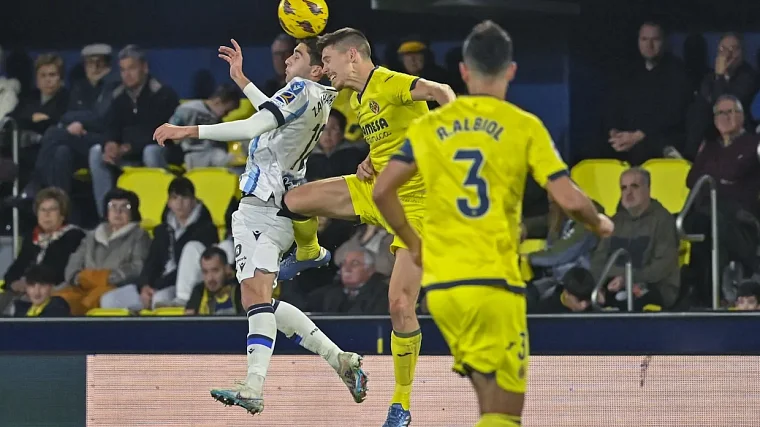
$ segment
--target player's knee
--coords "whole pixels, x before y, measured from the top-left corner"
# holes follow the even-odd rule
[[[308,217],[304,215],[303,211],[304,207],[303,203],[301,202],[302,198],[298,196],[300,187],[296,187],[285,194],[283,198],[281,214],[288,218],[300,221],[308,219]]]
[[[244,306],[248,306],[256,304],[271,302],[273,289],[273,275],[269,273],[257,274],[252,278],[244,279],[241,284],[241,298]]]
[[[399,294],[389,295],[389,312],[391,316],[395,316],[408,314],[414,312],[415,305],[415,301],[410,298],[410,296],[404,293],[397,293]]]
[[[517,417],[521,416],[524,404],[524,393],[508,391],[500,387],[494,375],[487,375],[476,372],[472,372],[470,377],[477,394],[481,413],[492,413],[503,414]]]

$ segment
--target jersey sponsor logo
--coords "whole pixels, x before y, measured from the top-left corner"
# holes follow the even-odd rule
[[[380,110],[379,104],[375,101],[374,100],[370,100],[369,103],[369,107],[371,111],[375,114],[379,114]]]
[[[385,119],[381,119],[374,121],[362,126],[362,131],[365,136],[371,135],[384,129],[389,127],[388,123]]]

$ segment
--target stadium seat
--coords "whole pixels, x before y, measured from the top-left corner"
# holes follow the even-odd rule
[[[220,231],[222,237],[226,229],[226,211],[231,199],[235,196],[238,186],[238,177],[225,168],[197,168],[189,171],[185,176],[192,181],[195,187],[196,195],[206,206],[210,212],[214,223]]]
[[[679,247],[679,267],[683,267],[685,265],[689,265],[690,261],[691,242],[685,240],[681,240]]]
[[[89,169],[85,168],[83,168],[75,171],[73,175],[74,179],[83,182],[87,182],[91,181],[91,177]]]
[[[141,226],[145,229],[151,231],[161,222],[161,218],[168,198],[167,194],[169,185],[175,176],[163,169],[157,168],[141,168],[125,168],[123,173],[119,178],[116,185],[120,188],[133,191],[137,194],[140,200],[140,211],[142,218]]]
[[[5,281],[2,279],[0,279],[0,293],[1,293],[5,292],[4,287],[5,285]]]
[[[143,309],[138,312],[139,316],[155,316],[155,312],[153,310]]]
[[[245,146],[242,142],[238,141],[228,142],[228,152],[231,155],[230,166],[240,167],[246,165],[247,158],[247,154],[245,151]]]
[[[615,160],[603,159],[588,159],[580,162],[571,169],[571,177],[576,184],[590,197],[601,205],[605,210],[605,214],[612,216],[617,211],[617,207],[621,196],[619,181],[620,175],[629,167],[626,163]]]
[[[542,239],[526,239],[520,244],[519,251],[520,254],[527,254],[538,251],[543,250],[546,246],[546,241]]]
[[[250,117],[254,114],[256,110],[252,104],[251,101],[246,98],[242,98],[238,108],[229,112],[225,117],[222,118],[223,122],[228,122],[237,120],[246,119]]]
[[[686,185],[686,178],[691,167],[691,163],[685,160],[679,159],[652,159],[643,164],[643,168],[651,174],[651,196],[662,204],[671,213],[678,213],[684,205],[689,193],[689,189]]]
[[[652,304],[646,304],[642,309],[643,312],[658,312],[662,311],[662,307],[660,305]]]
[[[125,308],[94,308],[89,310],[86,314],[86,316],[97,317],[121,317],[130,316],[129,310]]]
[[[185,315],[185,307],[160,307],[162,308],[157,308],[153,310],[153,316],[181,316]]]
[[[519,265],[522,278],[525,282],[532,280],[534,274],[531,266],[528,261],[527,256],[521,255],[519,259]]]

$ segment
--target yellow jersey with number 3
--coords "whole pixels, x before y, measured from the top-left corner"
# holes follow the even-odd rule
[[[406,141],[394,159],[416,162],[426,190],[425,214],[422,229],[423,251],[423,286],[427,288],[442,288],[464,284],[496,285],[521,292],[524,285],[518,263],[518,249],[520,238],[521,209],[527,174],[531,173],[542,187],[550,180],[567,175],[567,167],[556,150],[548,131],[537,117],[505,101],[487,96],[463,96],[417,120],[408,128]]]
[[[413,121],[429,112],[426,101],[413,101],[411,92],[420,78],[378,66],[373,69],[369,76],[364,89],[351,97],[351,107],[357,114],[357,121],[361,127],[364,138],[370,148],[370,157],[374,168],[378,173],[384,169],[393,154],[398,151],[404,141],[406,132],[409,126]],[[399,194],[410,196],[417,193],[421,193],[424,189],[420,177],[417,175],[402,187]]]

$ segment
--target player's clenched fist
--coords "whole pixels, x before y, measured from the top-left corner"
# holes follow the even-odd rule
[[[177,126],[166,123],[161,126],[154,131],[153,139],[161,146],[165,146],[165,141],[170,140],[178,141],[187,138],[192,137],[193,128],[197,129],[197,126]]]
[[[359,164],[356,175],[358,179],[364,181],[372,179],[376,175],[376,171],[375,171],[370,158],[369,155],[363,162]]]

